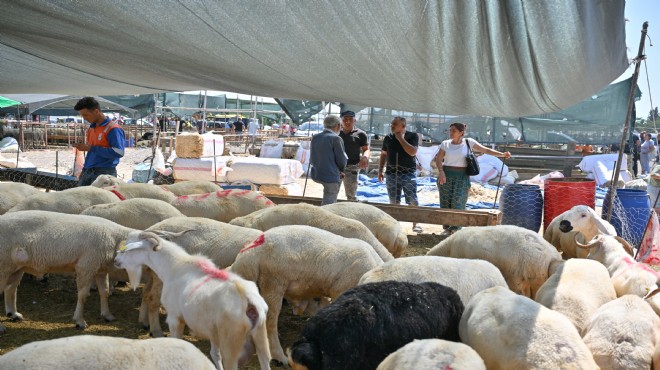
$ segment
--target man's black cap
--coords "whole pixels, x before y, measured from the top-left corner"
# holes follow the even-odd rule
[[[345,111],[341,113],[340,112],[340,117],[348,116],[353,117],[355,117],[355,113],[352,111]]]

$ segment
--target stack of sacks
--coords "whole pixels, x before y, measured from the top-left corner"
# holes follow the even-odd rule
[[[283,148],[284,142],[281,140],[268,140],[262,144],[260,150],[259,157],[264,158],[275,158],[277,159],[282,157]]]
[[[584,157],[578,166],[583,172],[587,172],[586,178],[594,179],[597,185],[601,187],[608,187],[613,176],[616,162],[618,159],[618,153],[612,154],[591,155]],[[627,170],[627,165],[626,156],[624,155],[622,159],[617,187],[623,187],[626,182],[631,180],[631,176]]]
[[[260,185],[258,189],[267,195],[302,195],[302,191],[296,180],[303,174],[302,163],[296,160],[269,158],[243,157],[233,157],[230,166],[232,171],[227,173],[226,178],[228,182],[247,181]]]
[[[440,146],[436,145],[437,146],[425,147],[418,147],[417,153],[416,155],[418,162],[421,167],[420,176],[430,175],[434,173],[432,165],[439,150]]]
[[[227,163],[227,157],[222,157],[224,149],[224,140],[222,135],[217,135],[210,132],[202,135],[196,134],[182,134],[177,136],[175,150],[176,154],[176,158],[170,157],[174,173],[173,175],[176,180],[223,181],[228,171],[232,171]],[[214,159],[213,155],[217,155]]]
[[[487,154],[484,154],[477,157],[477,162],[479,163],[480,171],[478,175],[470,177],[470,181],[482,184],[482,185],[495,178],[498,176],[506,177],[509,171],[506,165],[503,166],[503,162],[498,158]]]
[[[296,154],[295,159],[301,162],[303,171],[306,173],[308,170],[310,161],[311,153],[310,149],[311,141],[299,141],[299,146]]]
[[[503,176],[497,176],[489,181],[488,183],[491,185],[498,186],[503,186],[509,184],[514,184],[515,182],[519,177],[517,171],[514,170],[510,171],[505,175]]]

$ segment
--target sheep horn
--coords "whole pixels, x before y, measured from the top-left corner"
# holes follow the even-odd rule
[[[163,230],[157,230],[151,231],[157,236],[167,240],[170,241],[190,231],[195,231],[195,229],[188,229],[177,233],[172,232]]]
[[[600,244],[600,242],[597,237],[594,237],[589,243],[585,244],[583,244],[577,240],[577,238],[580,233],[576,233],[574,236],[574,240],[576,244],[579,248],[586,249],[590,249],[594,247],[599,244]]]
[[[642,298],[646,300],[648,299],[659,293],[660,293],[660,288],[656,288],[648,293]]]
[[[615,239],[621,243],[626,251],[630,256],[634,256],[633,250],[631,246],[626,240],[621,237],[617,236],[614,236]]]

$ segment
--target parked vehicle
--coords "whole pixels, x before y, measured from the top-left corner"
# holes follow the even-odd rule
[[[322,123],[314,122],[306,122],[299,126],[298,127],[294,134],[294,136],[312,136],[323,131],[324,128]]]

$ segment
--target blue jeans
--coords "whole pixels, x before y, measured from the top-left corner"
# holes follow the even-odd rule
[[[338,195],[341,183],[342,182],[331,183],[319,182],[323,187],[323,199],[321,205],[331,204],[337,202]]]
[[[96,179],[99,175],[106,174],[111,175],[117,177],[117,172],[115,166],[110,168],[92,168],[84,169],[79,180],[78,186],[88,186],[92,184]]]
[[[405,199],[407,205],[418,205],[417,192],[416,177],[414,173],[386,173],[386,186],[389,198],[391,204],[400,204],[401,194],[403,192]]]

